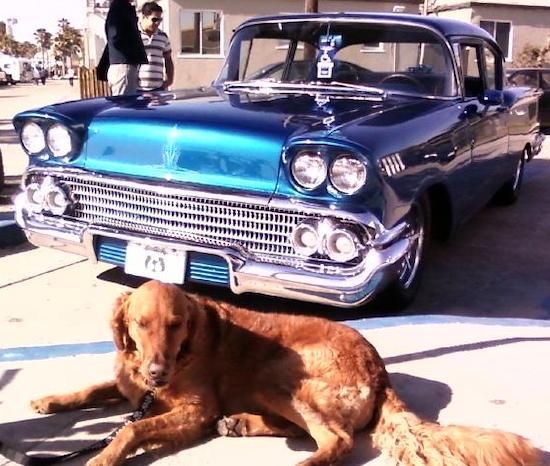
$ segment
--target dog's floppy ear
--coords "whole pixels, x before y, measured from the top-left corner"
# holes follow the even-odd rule
[[[127,324],[127,313],[128,303],[131,292],[124,292],[117,298],[113,307],[111,322],[111,327],[113,334],[114,342],[118,350],[123,351],[126,349],[130,341]]]

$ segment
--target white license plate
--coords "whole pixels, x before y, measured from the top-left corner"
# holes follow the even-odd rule
[[[128,274],[145,277],[158,280],[167,283],[183,284],[185,280],[186,260],[186,253],[178,250],[129,242],[126,250],[125,271]]]

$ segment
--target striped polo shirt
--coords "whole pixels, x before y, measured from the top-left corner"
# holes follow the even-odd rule
[[[164,61],[163,54],[167,52],[171,52],[171,46],[168,36],[163,31],[157,30],[154,34],[150,36],[140,28],[141,36],[149,63],[140,65],[139,72],[139,80],[138,89],[148,91],[158,89],[163,86],[164,78]]]

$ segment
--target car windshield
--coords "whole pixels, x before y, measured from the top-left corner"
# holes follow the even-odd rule
[[[316,87],[320,91],[333,92],[335,83],[351,84],[351,86],[340,86],[342,92],[354,93],[361,89],[368,90],[376,88],[386,93],[398,93],[434,97],[456,97],[457,89],[450,55],[442,40],[432,31],[421,27],[393,23],[308,20],[304,21],[272,22],[253,24],[240,29],[233,38],[227,59],[216,84],[227,83],[226,88],[252,89],[255,85],[264,91],[285,92],[284,86],[262,86],[262,83],[289,83],[295,86],[286,86],[286,90],[296,90],[296,85]]]

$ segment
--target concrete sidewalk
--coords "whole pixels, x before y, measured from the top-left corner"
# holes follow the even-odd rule
[[[503,429],[515,432],[531,439],[535,445],[545,450],[543,464],[550,465],[550,440],[547,424],[550,414],[549,392],[550,378],[550,322],[510,319],[506,320],[423,316],[416,318],[383,318],[358,321],[353,324],[374,344],[383,356],[395,387],[414,412],[430,420],[436,420],[443,424],[465,424]],[[7,348],[0,351],[0,370],[3,374],[0,384],[0,440],[15,450],[46,454],[58,454],[79,449],[109,434],[123,419],[129,408],[125,406],[109,409],[93,409],[47,416],[35,415],[29,407],[29,400],[48,394],[76,390],[89,384],[111,378],[113,359],[111,342],[105,341],[90,345],[74,344],[63,347]],[[127,463],[131,465],[200,465],[279,466],[292,465],[306,458],[313,450],[313,443],[306,439],[300,441],[277,438],[213,438],[200,445],[163,458],[141,453]],[[361,433],[356,436],[356,445],[352,456],[344,464],[349,466],[390,464],[369,447],[367,436]],[[84,464],[90,455],[65,463],[71,465]],[[6,458],[0,457],[0,466],[18,464]]]

